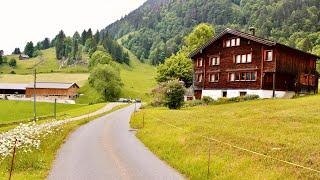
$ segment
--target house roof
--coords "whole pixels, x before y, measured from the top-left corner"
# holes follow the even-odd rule
[[[36,84],[36,88],[39,89],[68,89],[74,85],[76,85],[79,89],[79,86],[75,83],[67,83],[51,82],[37,82]],[[34,88],[34,83],[31,83],[27,85],[26,88]]]
[[[0,89],[5,90],[10,90],[8,89],[13,90],[26,90],[26,88],[27,84],[22,84],[6,83],[0,83]]]
[[[320,59],[320,57],[313,54],[309,53],[293,48],[276,42],[266,39],[246,33],[237,30],[226,28],[228,29],[226,29],[218,35],[209,40],[208,42],[201,46],[189,55],[190,58],[194,57],[196,55],[213,43],[222,37],[227,34],[233,34],[233,35],[248,39],[265,45],[268,46],[274,46],[279,45],[284,47],[289,48],[293,50],[298,52],[307,54],[309,55]]]

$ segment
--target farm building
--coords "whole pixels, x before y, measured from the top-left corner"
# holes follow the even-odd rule
[[[7,95],[12,95],[10,94],[18,95],[16,94],[23,95],[24,95],[26,91],[26,88],[27,84],[21,84],[5,83],[0,83],[0,94]]]
[[[195,97],[199,99],[205,96],[209,96],[215,99],[223,97],[234,97],[248,95],[258,95],[262,98],[282,97],[291,96],[296,93],[316,93],[318,90],[318,75],[316,71],[316,62],[320,57],[265,39],[255,36],[254,31],[250,34],[231,29],[226,29],[190,55],[193,61],[194,67],[194,82],[193,84]]]
[[[28,60],[30,57],[29,56],[24,54],[20,54],[19,56],[19,60]]]
[[[78,95],[77,90],[78,92],[79,86],[75,83],[61,83],[43,82],[38,82],[36,83],[35,94],[36,94],[38,98],[49,98],[55,99],[53,98],[64,99],[74,99],[79,96]],[[33,97],[34,91],[34,83],[31,83],[26,86],[26,93],[25,93],[27,98],[32,97]]]

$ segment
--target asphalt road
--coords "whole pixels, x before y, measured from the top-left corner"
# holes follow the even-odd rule
[[[81,127],[69,136],[66,142],[59,151],[51,171],[48,177],[49,180],[89,180],[126,179],[152,180],[157,179],[161,180],[163,179],[168,180],[183,179],[185,178],[158,158],[153,154],[138,140],[130,129],[129,124],[130,117],[134,110],[134,105],[133,105],[95,120]]]

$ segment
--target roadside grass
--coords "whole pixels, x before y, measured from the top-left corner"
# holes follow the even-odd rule
[[[74,131],[79,127],[97,118],[105,115],[125,107],[129,105],[120,105],[115,107],[111,110],[105,113],[99,114],[99,115],[81,120],[68,123],[62,126],[62,130],[52,134],[48,136],[44,139],[41,142],[40,148],[38,150],[34,149],[31,153],[17,152],[14,168],[13,176],[12,179],[19,180],[31,179],[35,180],[39,179],[45,179],[52,167],[52,164],[56,156],[58,150],[65,141],[69,134],[70,134]],[[9,171],[11,159],[10,157],[4,160],[0,165],[0,180],[8,179],[9,175]]]
[[[41,74],[37,74],[37,81],[40,82],[76,82],[79,86],[83,86],[88,78],[89,74],[87,73],[45,73]],[[34,78],[34,76],[32,74],[28,75],[8,74],[4,74],[0,75],[0,83],[29,83],[33,82]]]
[[[147,108],[142,110],[134,115],[131,120],[131,126],[134,128],[141,128],[137,133],[137,137],[152,151],[169,164],[190,179],[207,179],[207,173],[209,141],[199,136],[201,135],[216,139],[220,141],[265,154],[277,158],[315,169],[320,171],[320,146],[319,142],[320,136],[320,95],[292,99],[259,100],[237,103],[186,108],[179,110],[169,110],[165,108]],[[210,179],[320,179],[320,174],[281,162],[260,156],[213,141],[210,141],[211,152]],[[145,117],[145,127],[141,129],[142,123],[143,113]],[[180,130],[172,127],[165,122],[184,129]]]
[[[36,67],[38,73],[43,73],[62,72],[66,72],[70,73],[79,72],[88,72],[88,70],[86,66],[81,65],[77,65],[72,67],[60,68],[59,61],[56,59],[55,54],[55,48],[51,48],[46,50],[42,50],[42,55],[40,55],[34,58],[31,58],[27,60],[19,60],[19,56],[17,55],[10,55],[8,56],[8,60],[12,59],[10,58],[15,58],[17,61],[17,66],[14,68],[10,67],[8,64],[4,64],[0,65],[0,72],[4,74],[8,74],[12,72],[13,71],[17,74],[32,74],[33,72],[34,67]],[[88,61],[87,60],[88,57],[84,54],[83,53],[84,61]]]
[[[22,121],[27,121],[33,118],[33,102],[28,101],[10,101],[0,100],[0,125]],[[58,118],[61,116],[66,117],[70,117],[79,116],[99,109],[106,105],[105,103],[100,103],[102,104],[98,104],[87,106],[88,105],[68,104],[57,104],[57,114]],[[53,116],[54,104],[50,103],[38,102],[37,105],[37,115],[38,117],[43,116]]]

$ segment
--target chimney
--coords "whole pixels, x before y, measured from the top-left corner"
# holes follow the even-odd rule
[[[254,37],[255,35],[255,31],[256,31],[255,27],[250,27],[249,29],[251,32]]]

